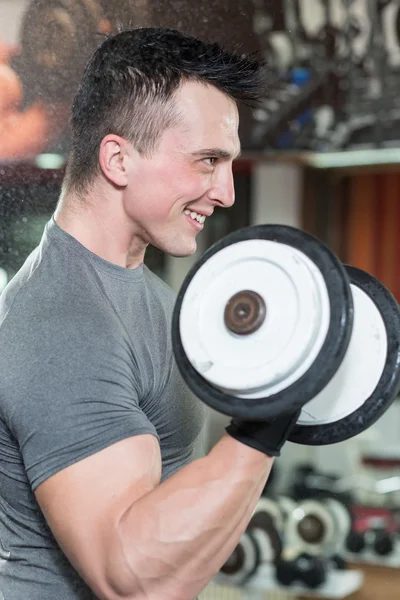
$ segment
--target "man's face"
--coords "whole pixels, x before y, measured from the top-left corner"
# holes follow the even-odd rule
[[[187,256],[196,252],[196,236],[207,224],[206,219],[211,217],[215,207],[230,207],[234,202],[234,188],[232,170],[232,161],[240,152],[238,133],[238,113],[236,103],[214,87],[189,82],[182,85],[177,94],[177,107],[182,119],[180,125],[166,130],[162,135],[156,150],[150,157],[137,157],[129,174],[129,182],[125,196],[125,210],[137,228],[137,234],[145,244],[149,243],[174,256]]]

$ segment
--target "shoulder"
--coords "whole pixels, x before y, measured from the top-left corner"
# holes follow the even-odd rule
[[[40,266],[28,276],[25,268],[13,279],[0,298],[0,366],[14,372],[18,367],[25,372],[31,367],[38,374],[48,361],[61,363],[68,356],[69,364],[78,362],[85,356],[87,363],[95,362],[104,350],[112,351],[117,339],[123,342],[123,334],[120,323],[101,291],[88,278],[76,276],[72,281],[69,274]]]

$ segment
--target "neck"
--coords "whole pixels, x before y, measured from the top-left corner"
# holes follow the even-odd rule
[[[109,194],[107,198],[97,190],[93,190],[82,199],[68,193],[63,193],[54,215],[57,225],[76,239],[86,248],[103,259],[119,266],[132,269],[143,263],[147,245],[140,236],[139,228],[130,222],[129,218],[124,211],[122,197],[119,192]]]

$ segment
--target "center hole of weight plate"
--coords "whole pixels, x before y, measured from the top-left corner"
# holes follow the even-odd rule
[[[298,525],[298,531],[301,537],[305,542],[311,543],[321,543],[324,537],[325,533],[325,527],[322,521],[316,516],[312,515],[308,515],[301,520]]]
[[[251,290],[242,290],[231,297],[226,305],[224,313],[224,322],[228,330],[238,335],[248,335],[253,333],[258,330],[265,321],[266,313],[266,306],[263,298],[257,293]]]

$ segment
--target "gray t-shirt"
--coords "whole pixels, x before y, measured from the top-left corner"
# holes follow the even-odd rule
[[[172,354],[170,328],[175,297],[171,289],[143,265],[133,269],[118,267],[93,254],[58,226],[52,218],[47,224],[41,241],[0,297],[0,600],[92,600],[94,596],[61,552],[44,519],[33,492],[41,483],[62,469],[125,438],[141,434],[151,434],[157,437],[161,448],[163,481],[202,453],[201,438],[205,414],[204,406],[190,392],[180,376]]]

